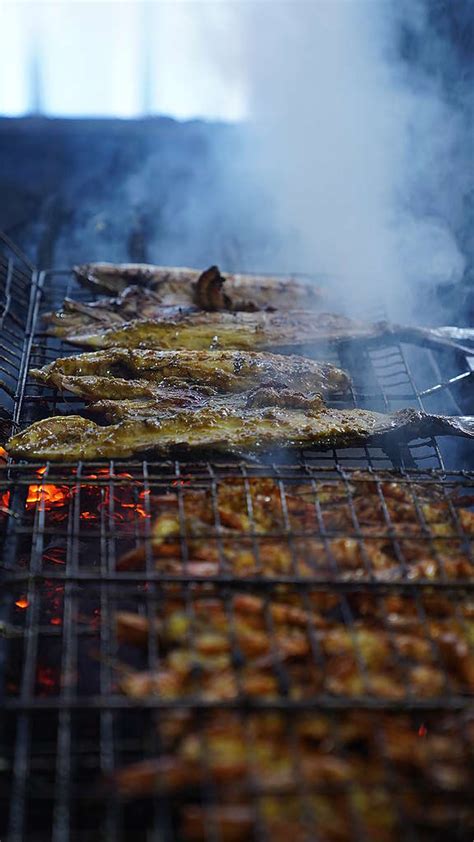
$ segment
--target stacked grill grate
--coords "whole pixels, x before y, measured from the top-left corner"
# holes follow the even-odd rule
[[[2,522],[2,636],[0,658],[5,711],[0,754],[0,836],[9,840],[182,840],[278,840],[292,833],[296,841],[471,839],[474,733],[471,678],[466,653],[473,614],[473,531],[465,514],[472,505],[474,473],[455,470],[466,462],[462,451],[432,439],[384,452],[377,448],[291,453],[259,465],[226,459],[53,465],[4,464],[0,471],[0,518]],[[79,401],[41,388],[28,380],[28,371],[72,350],[42,332],[41,313],[60,306],[65,295],[88,300],[69,272],[36,272],[11,244],[4,240],[0,277],[3,328],[1,401],[15,429],[47,415],[80,409]],[[333,348],[333,360],[350,372],[354,385],[351,405],[391,411],[407,405],[451,413],[469,410],[463,393],[447,381],[470,370],[467,359],[391,344],[373,348]],[[176,647],[157,630],[158,620],[177,612],[186,635],[177,648],[191,650],[197,664],[175,693],[146,692],[140,699],[123,692],[129,676],[158,673]],[[225,699],[214,693],[199,663],[202,612],[223,619],[228,686]],[[282,657],[276,605],[290,606],[300,619],[306,654],[303,675]],[[253,692],[248,682],[243,615],[265,636],[269,646],[261,665],[272,692]],[[219,728],[240,751],[233,768],[218,766]],[[424,542],[427,564],[413,565],[411,542]],[[397,501],[410,500],[410,529],[397,514]],[[208,513],[204,528],[192,516],[201,497]],[[352,548],[354,565],[341,563],[340,542]],[[415,669],[414,643],[429,668],[426,674]],[[235,495],[233,526],[224,500],[230,487]],[[131,614],[141,621],[132,638],[123,631]],[[407,620],[412,638],[401,641],[397,617]],[[267,565],[268,548],[279,548],[279,565]],[[156,531],[172,511],[175,531]],[[373,657],[374,634],[384,644],[380,661]],[[435,515],[425,502],[436,487]],[[153,796],[138,799],[151,777]],[[368,517],[363,499],[370,500],[376,519]],[[459,562],[453,574],[448,546]],[[184,777],[180,787],[171,786],[172,775]],[[381,691],[380,675],[388,676],[390,686]],[[195,561],[213,560],[205,571]],[[260,504],[272,518],[260,518]]]

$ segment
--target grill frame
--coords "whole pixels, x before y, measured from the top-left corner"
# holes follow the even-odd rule
[[[174,488],[180,502],[182,559],[189,557],[183,502],[187,488],[210,487],[216,528],[208,537],[219,540],[220,525],[215,501],[219,483],[242,481],[247,488],[246,509],[251,514],[250,480],[262,475],[279,483],[283,525],[280,538],[290,541],[298,537],[285,519],[285,494],[297,482],[313,481],[317,485],[330,479],[347,487],[357,481],[355,471],[363,467],[376,483],[383,500],[381,471],[397,467],[396,480],[413,490],[415,483],[440,485],[445,496],[454,484],[469,493],[474,484],[474,472],[450,470],[443,446],[433,439],[384,452],[374,447],[324,453],[298,452],[259,466],[220,457],[218,460],[133,460],[114,463],[47,464],[38,476],[38,466],[8,463],[0,468],[0,491],[9,491],[7,527],[3,539],[2,634],[7,638],[0,648],[0,668],[11,665],[13,651],[20,646],[20,688],[18,694],[7,691],[4,703],[8,721],[14,729],[14,745],[5,740],[13,761],[11,786],[7,788],[11,808],[8,828],[5,828],[9,842],[34,841],[48,831],[56,842],[91,838],[77,813],[84,797],[87,805],[93,805],[103,839],[177,840],[174,807],[168,798],[157,795],[148,806],[148,823],[140,837],[134,831],[142,826],[135,807],[121,801],[107,789],[92,794],[91,787],[77,788],[78,755],[107,777],[121,762],[116,762],[128,749],[119,729],[133,717],[139,736],[130,754],[140,755],[144,750],[144,733],[150,755],[160,752],[158,727],[165,716],[179,707],[200,712],[231,708],[239,712],[244,724],[251,713],[280,710],[286,719],[290,743],[295,750],[295,784],[305,804],[307,839],[320,839],[305,784],[300,773],[292,714],[321,710],[331,718],[340,756],[345,755],[337,735],[343,715],[359,709],[413,717],[413,721],[424,721],[447,710],[469,724],[472,697],[446,692],[429,699],[408,698],[392,702],[365,694],[357,698],[321,694],[305,701],[283,697],[272,701],[238,700],[229,704],[213,704],[203,699],[163,700],[152,696],[139,704],[113,691],[117,665],[117,641],[113,629],[114,606],[133,598],[148,617],[165,598],[169,585],[180,585],[191,604],[192,589],[201,578],[184,573],[180,577],[155,571],[152,555],[148,549],[145,571],[117,572],[117,506],[124,488],[136,505],[142,492],[153,492],[154,487]],[[14,430],[57,409],[77,407],[80,401],[63,399],[51,390],[43,390],[28,381],[28,369],[61,354],[62,343],[38,331],[40,314],[64,296],[64,288],[53,289],[54,280],[74,284],[71,273],[59,270],[37,272],[12,244],[0,237],[9,256],[6,262],[7,284],[24,283],[27,276],[31,286],[24,326],[12,332],[21,345],[15,389],[9,391],[12,425]],[[420,607],[428,589],[454,602],[466,599],[474,592],[474,581],[410,581],[406,578],[382,583],[367,577],[358,581],[345,581],[336,574],[323,579],[293,576],[242,579],[221,571],[212,581],[226,601],[234,592],[258,593],[268,600],[282,584],[291,585],[304,601],[309,588],[322,593],[335,593],[345,606],[345,624],[351,629],[350,594],[370,591],[379,600],[387,594],[404,594]],[[389,409],[408,403],[429,410],[408,360],[412,350],[393,343],[387,348],[361,349],[373,369],[383,371],[385,365],[389,371],[375,397],[358,390],[353,404]],[[91,531],[91,546],[98,545],[99,562],[94,566],[84,564],[80,541],[84,525],[80,522],[87,488],[96,489],[105,505],[100,510],[97,535]],[[81,694],[77,692],[77,664],[90,637],[98,643],[98,693]],[[51,484],[75,490],[68,495],[66,527],[50,531],[45,488]],[[57,694],[44,695],[38,689],[38,667],[48,663],[42,653],[58,640]],[[209,770],[204,770],[200,797],[210,815],[205,842],[222,838],[212,821],[212,807],[218,797]],[[428,366],[437,376],[427,386],[441,386],[436,399],[448,395],[454,412],[461,410],[433,351],[422,349]],[[63,541],[65,565],[43,566],[48,537]],[[43,619],[53,597],[45,591],[60,587],[62,625],[52,625]],[[98,628],[78,622],[78,606],[97,602],[101,613]],[[425,837],[403,815],[399,805],[400,826],[412,842]],[[143,534],[132,521],[133,540],[150,545],[150,517],[145,517]],[[29,769],[40,770],[31,776],[36,786],[42,774],[51,781],[43,792],[30,792]],[[270,840],[263,818],[257,814],[255,840]],[[148,662],[152,666],[160,657],[153,634],[149,642]],[[458,535],[474,564],[471,539],[463,533],[457,520]],[[24,592],[29,605],[19,617],[12,604]],[[355,839],[367,840],[367,833],[354,811]],[[336,362],[351,371],[351,353],[346,348]],[[353,537],[363,545],[364,537],[355,513]],[[421,530],[429,538],[420,505],[414,498]],[[387,780],[397,778],[397,772],[386,756]],[[462,840],[466,827],[452,827],[452,838]],[[150,516],[150,493],[143,493],[143,509]],[[30,817],[45,822],[37,837]],[[37,497],[28,511],[27,496],[33,486]],[[42,743],[40,733],[46,717],[52,717]],[[254,527],[250,531],[258,555],[258,535]],[[320,517],[321,536],[327,545],[323,518]],[[394,531],[388,514],[387,533]],[[205,723],[201,727],[201,739],[205,742]],[[82,290],[84,301],[93,293]],[[85,657],[90,669],[90,650]]]

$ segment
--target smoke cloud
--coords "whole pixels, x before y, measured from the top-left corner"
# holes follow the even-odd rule
[[[474,180],[473,176],[474,96],[474,7],[471,0],[323,0],[278,2],[271,0],[207,3],[179,3],[193,22],[193,72],[180,77],[202,94],[209,76],[219,77],[219,86],[245,105],[247,115],[238,125],[201,120],[182,122],[161,117],[134,122],[60,125],[41,123],[15,141],[8,127],[9,147],[0,164],[0,174],[8,183],[13,172],[43,202],[36,227],[10,231],[34,259],[37,239],[42,237],[47,245],[38,247],[38,263],[65,266],[86,260],[144,260],[163,264],[220,265],[223,270],[314,272],[334,293],[336,308],[373,318],[384,306],[392,320],[434,323],[463,322],[461,307],[444,312],[432,291],[441,283],[449,290],[442,302],[462,301],[462,283],[467,291],[474,264]],[[167,17],[156,3],[153,44],[165,38]],[[171,62],[189,62],[183,39]],[[164,101],[172,100],[171,91],[163,90]],[[37,151],[34,162],[28,144]],[[8,195],[18,196],[15,184]],[[58,222],[51,232],[51,216]]]
[[[425,2],[418,0],[395,4],[344,0],[321,0],[314,2],[240,4],[236,13],[244,50],[240,58],[245,75],[249,105],[255,177],[277,222],[272,268],[330,274],[339,303],[352,312],[357,305],[367,313],[384,303],[392,318],[410,318],[422,292],[426,300],[435,284],[461,280],[467,262],[455,234],[464,205],[468,157],[473,152],[467,142],[465,97],[456,104],[449,101],[438,84],[446,58],[446,38],[438,41],[437,56],[439,71],[436,78],[402,56],[401,34],[410,33],[413,42],[432,42]],[[418,310],[415,321],[424,319]]]

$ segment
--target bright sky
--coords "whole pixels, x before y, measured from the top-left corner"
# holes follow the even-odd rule
[[[223,0],[46,0],[0,0],[0,115],[20,115],[31,111],[39,94],[42,112],[50,115],[75,116],[80,115],[134,117],[143,114],[166,114],[182,119],[201,117],[236,120],[246,115],[243,77],[237,72],[240,37],[235,5]],[[37,96],[33,82],[35,66],[38,70]]]

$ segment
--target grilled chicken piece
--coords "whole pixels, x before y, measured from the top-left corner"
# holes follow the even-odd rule
[[[176,810],[180,821],[179,838],[190,842],[207,839],[209,823],[218,829],[221,842],[247,842],[264,829],[265,837],[275,842],[308,842],[317,827],[318,838],[327,842],[347,842],[354,839],[354,828],[363,828],[366,842],[397,842],[401,839],[400,812],[404,818],[404,826],[428,827],[428,833],[418,838],[449,837],[449,827],[471,827],[474,819],[469,793],[473,784],[469,756],[474,742],[471,727],[464,730],[457,717],[447,713],[424,714],[424,736],[420,736],[420,716],[374,711],[354,711],[335,714],[300,713],[287,716],[279,712],[255,712],[245,715],[220,711],[209,722],[201,715],[190,722],[190,729],[164,754],[117,770],[112,781],[121,796],[131,798],[158,793],[179,794]],[[213,800],[193,801],[193,793],[212,784]],[[393,779],[397,782],[396,797],[393,792]],[[436,799],[425,795],[436,791]]]
[[[101,348],[121,347],[125,348],[209,350],[237,349],[248,350],[261,350],[286,347],[300,347],[305,344],[325,343],[347,339],[371,339],[387,334],[385,327],[355,321],[345,317],[324,313],[316,314],[306,311],[289,311],[285,313],[237,313],[217,312],[213,313],[195,312],[187,314],[165,316],[161,319],[135,320],[115,328],[103,329],[99,327],[68,333],[65,337],[71,344]]]
[[[218,595],[195,597],[192,601],[175,597],[161,600],[159,618],[152,622],[132,612],[119,612],[116,618],[118,639],[124,642],[146,647],[153,636],[159,638],[161,655],[159,668],[153,672],[132,671],[120,680],[121,691],[138,700],[153,695],[167,699],[200,698],[204,701],[219,702],[234,700],[242,696],[260,699],[310,699],[328,693],[338,696],[355,697],[367,694],[386,699],[401,700],[413,693],[418,699],[442,695],[448,680],[452,692],[471,694],[474,690],[474,655],[470,643],[474,630],[474,615],[462,616],[462,602],[458,618],[454,605],[448,613],[432,605],[426,620],[418,613],[411,597],[399,597],[392,601],[364,595],[364,617],[355,617],[350,624],[334,617],[347,615],[346,598],[335,598],[328,611],[311,609],[312,591],[307,592],[306,601],[288,589],[284,596],[270,596],[264,599],[246,594],[237,594],[227,599]],[[386,608],[391,608],[391,618],[384,618]],[[397,623],[392,619],[396,610]]]
[[[187,268],[161,267],[143,264],[118,264],[96,263],[75,267],[76,278],[82,283],[107,292],[119,293],[132,284],[152,289],[162,306],[193,306],[206,310],[250,310],[287,309],[296,306],[313,309],[321,300],[321,291],[311,279],[292,276],[276,276],[256,274],[221,274],[217,267],[213,266],[203,272]]]
[[[161,418],[142,421],[127,421],[104,428],[79,416],[54,417],[36,422],[10,439],[6,446],[12,457],[44,460],[63,461],[83,459],[123,458],[145,451],[168,453],[173,447],[243,453],[242,451],[260,453],[273,448],[313,446],[323,448],[385,442],[393,435],[399,442],[435,435],[456,435],[474,437],[474,418],[429,415],[409,408],[387,415],[360,409],[340,410],[325,408],[314,411],[272,408],[260,409],[224,410],[207,407],[201,410],[182,410]]]
[[[171,351],[131,350],[118,348],[57,359],[40,370],[32,369],[30,374],[42,384],[69,391],[90,399],[110,398],[114,399],[130,397],[160,395],[156,390],[158,386],[189,383],[219,392],[242,392],[262,385],[292,389],[298,392],[328,395],[348,392],[351,380],[347,374],[329,363],[320,363],[300,356],[286,356],[248,351]]]
[[[356,474],[347,486],[343,483],[286,487],[283,496],[279,484],[268,478],[219,483],[216,489],[180,488],[180,508],[177,491],[163,495],[153,501],[159,512],[152,524],[150,539],[123,555],[118,564],[120,570],[144,570],[147,557],[154,559],[157,570],[165,574],[202,578],[224,576],[265,578],[295,576],[315,579],[440,580],[474,579],[474,566],[462,539],[474,536],[474,513],[462,507],[463,498],[444,497],[434,484],[408,486],[389,477],[379,486],[369,477]],[[361,539],[353,536],[355,515]],[[186,537],[186,558],[182,561],[183,533]]]
[[[152,290],[137,286],[126,287],[117,297],[101,298],[96,301],[84,303],[66,298],[62,310],[45,314],[42,319],[47,325],[48,333],[60,337],[80,331],[116,327],[135,319],[156,319],[169,317],[194,308],[164,306],[159,295]]]

